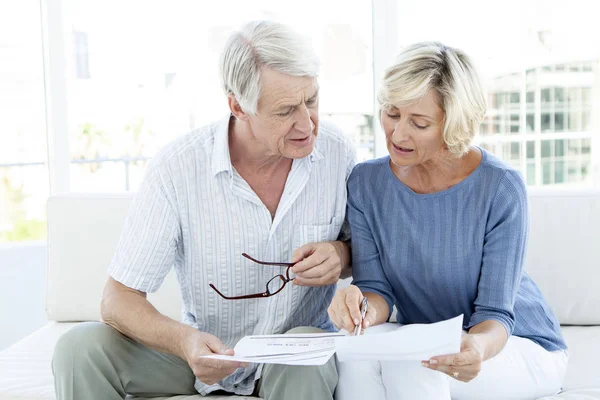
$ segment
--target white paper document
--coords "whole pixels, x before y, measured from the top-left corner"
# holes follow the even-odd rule
[[[219,355],[204,356],[204,357],[231,361],[296,365],[324,365],[335,352],[335,338],[345,336],[340,333],[319,333],[317,334],[264,335],[248,336],[241,339],[235,347],[233,356]]]
[[[430,324],[415,324],[400,326],[394,331],[373,335],[351,336],[339,337],[335,339],[335,349],[339,361],[376,360],[380,361],[427,360],[434,356],[453,354],[460,352],[462,330],[463,314],[452,319]]]
[[[458,353],[460,349],[463,315],[451,319],[431,324],[417,324],[400,326],[394,331],[378,334],[355,336],[349,336],[339,333],[246,336],[234,347],[234,356],[218,355],[203,356],[209,358],[241,362],[297,365],[324,365],[335,352],[340,361],[378,360],[398,361],[405,360],[426,360],[433,356]]]

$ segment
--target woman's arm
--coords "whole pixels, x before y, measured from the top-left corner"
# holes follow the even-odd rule
[[[364,182],[360,175],[363,168],[359,165],[353,171],[348,181],[348,198],[347,217],[349,222],[351,234],[352,265],[353,285],[337,292],[328,311],[331,319],[337,327],[352,331],[360,321],[360,303],[363,297],[367,297],[369,304],[367,313],[363,322],[363,328],[383,323],[389,319],[393,306],[393,290],[384,273],[374,235],[364,210],[362,195]]]
[[[505,328],[507,338],[513,333],[515,321],[514,304],[523,274],[524,262],[528,231],[528,210],[526,188],[521,176],[515,171],[507,170],[501,178],[486,221],[486,228],[483,246],[482,263],[477,294],[474,304],[475,311],[471,317],[466,327],[469,331],[475,326],[491,320],[499,323]]]
[[[388,320],[392,312],[394,301],[393,289],[385,274],[380,255],[379,249],[375,240],[377,233],[373,231],[373,217],[365,206],[373,201],[368,196],[376,196],[380,194],[365,189],[365,182],[368,181],[368,176],[360,176],[365,171],[369,172],[367,168],[363,168],[359,165],[353,171],[348,182],[348,199],[347,214],[351,232],[352,268],[353,282],[363,293],[369,293],[378,296],[373,298],[374,305],[384,301],[388,307],[379,307],[380,314],[387,309],[386,315],[378,315],[377,320],[383,322]]]
[[[504,347],[508,339],[508,336],[506,330],[503,325],[496,321],[492,320],[488,320],[474,326],[469,330],[468,334],[472,336],[475,341],[480,345],[481,355],[481,360],[485,361],[497,355]]]
[[[460,353],[446,356],[433,357],[422,364],[426,367],[441,371],[461,381],[468,382],[478,375],[483,362],[495,356],[502,350],[513,331],[515,322],[514,305],[523,272],[523,267],[528,229],[527,198],[525,186],[519,173],[508,169],[501,179],[487,219],[483,250],[482,264],[477,297],[474,303],[475,310],[467,325],[468,334],[463,336]]]

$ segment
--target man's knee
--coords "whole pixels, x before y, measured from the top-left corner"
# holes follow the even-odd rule
[[[268,370],[273,369],[277,371],[274,375],[278,376],[278,381],[284,382],[284,385],[293,387],[304,384],[301,382],[311,382],[316,387],[329,387],[332,393],[338,383],[338,371],[334,354],[324,365],[278,365],[274,364],[266,366],[265,373],[273,372]],[[295,332],[298,333],[307,333],[305,332]]]
[[[286,332],[286,334],[291,334],[310,333],[326,333],[323,330],[318,328],[306,326],[299,326],[301,327],[296,327]]]
[[[316,377],[323,377],[330,378],[335,377],[335,381],[337,382],[337,367],[335,359],[333,355],[328,362],[320,366],[286,366],[286,369],[293,374],[298,373],[300,370],[302,374],[313,375]],[[286,332],[286,334],[296,334],[319,333],[326,333],[325,331],[319,328],[307,326],[299,326],[301,327],[296,327]]]
[[[266,365],[263,371],[263,379],[261,385],[260,395],[265,398],[269,399],[278,398],[284,393],[288,394],[295,393],[296,398],[314,398],[331,399],[335,391],[338,381],[338,375],[334,356],[325,365],[315,366],[279,365],[274,364]],[[305,382],[310,382],[309,386]]]
[[[59,373],[64,368],[71,369],[75,364],[80,365],[91,362],[100,354],[104,353],[109,349],[117,350],[118,342],[124,339],[115,329],[103,323],[97,322],[80,323],[62,335],[55,346],[52,362],[53,369],[55,373]]]
[[[317,366],[307,366],[266,364],[263,368],[261,383],[260,395],[266,399],[295,398],[314,398],[331,399],[337,385],[338,379],[337,368],[334,355],[325,365]],[[324,333],[322,329],[311,327],[296,327],[286,332],[286,334],[319,333]],[[308,386],[306,382],[312,382]]]

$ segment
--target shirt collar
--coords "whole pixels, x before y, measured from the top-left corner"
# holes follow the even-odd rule
[[[233,167],[231,161],[229,145],[229,129],[230,121],[233,116],[229,115],[218,122],[214,139],[213,147],[212,170],[213,176],[215,176],[221,172],[226,171],[231,175],[233,172]],[[313,150],[307,158],[311,162],[315,162],[324,159],[323,154],[318,150],[317,143],[315,143]]]
[[[313,150],[309,155],[308,157],[311,162],[315,162],[324,159],[324,157],[320,151],[319,151],[317,146],[318,142],[318,140],[316,140]]]
[[[233,173],[233,165],[232,167],[229,146],[229,125],[230,120],[233,116],[229,115],[218,122],[214,139],[212,155],[212,172],[215,177],[219,172],[228,171],[230,175]]]

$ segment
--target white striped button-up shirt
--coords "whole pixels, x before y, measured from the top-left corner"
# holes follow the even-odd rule
[[[142,184],[133,202],[118,246],[109,269],[110,276],[127,286],[143,292],[155,292],[173,266],[176,270],[183,301],[182,322],[216,336],[231,348],[245,335],[284,333],[295,326],[312,326],[334,330],[326,312],[335,290],[335,285],[323,287],[305,287],[289,284],[277,295],[267,298],[244,300],[224,300],[208,286],[211,282],[228,297],[264,292],[266,284],[273,276],[285,272],[285,268],[258,265],[241,256],[243,251],[260,260],[289,262],[295,249],[307,243],[336,240],[340,236],[348,236],[345,221],[347,191],[346,181],[355,163],[355,154],[348,140],[332,125],[321,121],[314,151],[307,157],[294,160],[274,218],[259,198],[231,164],[228,141],[229,116],[218,122],[192,132],[176,140],[165,148],[151,161]],[[251,363],[248,368],[239,370],[215,385],[207,385],[197,380],[196,388],[203,395],[219,389],[246,395],[252,393],[255,379],[260,377],[260,366]]]

